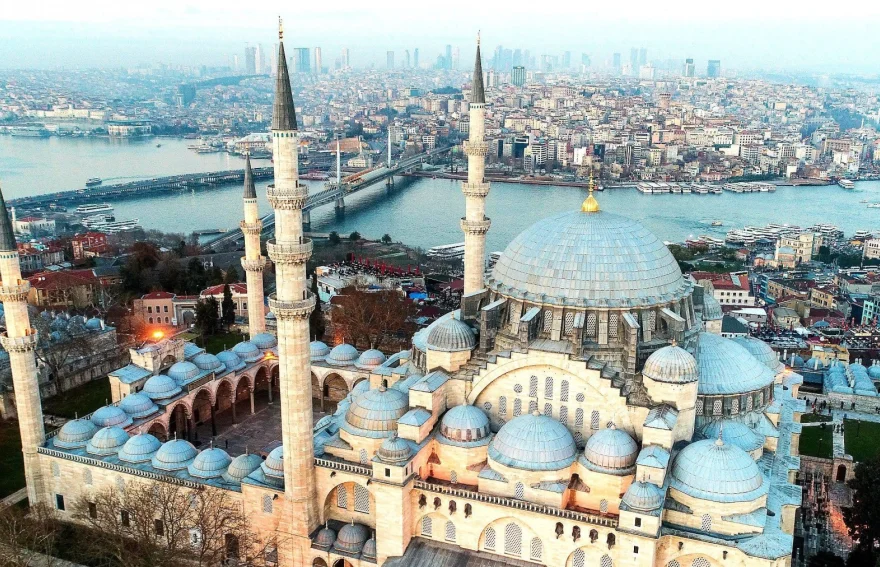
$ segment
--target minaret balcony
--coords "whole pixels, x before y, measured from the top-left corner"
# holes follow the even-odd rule
[[[486,157],[488,153],[488,144],[484,141],[472,141],[468,140],[463,143],[463,151],[467,156]]]
[[[12,301],[18,301],[22,302],[27,300],[28,293],[30,289],[30,283],[26,281],[20,281],[20,283],[11,285],[0,285],[0,302],[4,303]]]
[[[490,190],[490,184],[486,182],[472,183],[464,182],[462,185],[462,192],[467,197],[486,197]]]
[[[274,184],[267,187],[267,197],[273,209],[293,210],[304,208],[308,196],[308,187],[304,185],[300,185],[290,188],[277,188]]]
[[[485,216],[483,220],[469,220],[463,217],[461,220],[461,228],[465,233],[483,235],[487,233],[491,225],[491,220]]]
[[[268,303],[271,310],[279,320],[292,319],[306,319],[310,316],[314,309],[316,304],[316,298],[313,293],[307,292],[305,299],[299,300],[281,300],[277,299],[277,294],[271,294],[268,299]]]
[[[298,243],[278,243],[276,239],[267,240],[267,249],[269,256],[275,264],[303,264],[312,256],[313,244],[311,238],[302,238],[302,242]]]
[[[244,270],[248,272],[262,272],[265,268],[267,262],[264,257],[261,256],[255,259],[248,259],[244,256],[241,260],[241,264]]]
[[[245,235],[249,235],[260,234],[263,226],[262,221],[258,219],[255,223],[248,223],[245,221],[240,222],[240,227],[242,231]]]
[[[28,329],[26,336],[13,337],[9,337],[7,332],[0,334],[0,343],[7,352],[31,352],[36,349],[38,338],[38,332],[34,329]]]

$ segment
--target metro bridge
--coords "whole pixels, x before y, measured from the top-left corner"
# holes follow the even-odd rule
[[[391,167],[384,165],[357,173],[341,179],[341,183],[328,183],[326,188],[309,195],[303,210],[303,220],[306,225],[310,222],[310,211],[318,207],[333,203],[338,210],[344,209],[345,205],[344,200],[345,196],[355,193],[384,181],[389,185],[393,185],[393,175],[401,174],[416,168],[428,158],[450,151],[452,146],[431,150],[396,162],[392,162]],[[243,235],[240,228],[236,228],[203,245],[208,249],[214,249],[243,242]],[[263,224],[262,235],[272,235],[274,231],[274,212],[261,218]]]

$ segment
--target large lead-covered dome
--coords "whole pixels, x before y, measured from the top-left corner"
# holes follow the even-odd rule
[[[708,439],[691,443],[679,453],[672,468],[670,486],[694,498],[720,503],[741,502],[749,502],[767,494],[768,488],[760,469],[748,452],[734,445],[718,440]]]
[[[684,279],[676,261],[663,242],[638,222],[619,215],[601,211],[591,212],[574,211],[560,214],[539,221],[518,235],[507,247],[496,264],[488,281],[490,287],[501,294],[542,303],[564,305],[605,307],[651,305],[682,297],[689,292],[691,286]]]
[[[698,395],[723,395],[747,393],[761,389],[773,383],[776,377],[766,365],[760,362],[747,350],[737,342],[711,333],[704,332],[699,334],[695,357],[698,363],[699,372]]]
[[[576,444],[571,434],[565,426],[553,419],[536,413],[534,414],[525,414],[515,418],[502,427],[489,445],[488,455],[491,460],[507,467],[531,471],[556,471],[569,467],[577,456]]]

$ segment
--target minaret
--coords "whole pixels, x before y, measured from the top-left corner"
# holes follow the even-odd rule
[[[6,332],[0,335],[0,342],[9,355],[15,395],[15,402],[21,437],[28,499],[31,506],[37,504],[43,496],[42,477],[38,461],[37,449],[44,440],[45,436],[35,352],[37,341],[37,331],[31,327],[28,314],[27,299],[30,284],[22,279],[17,246],[3,196],[0,190],[0,298],[5,310]]]
[[[245,271],[248,294],[248,312],[249,332],[251,337],[265,332],[265,324],[263,278],[263,271],[266,265],[266,259],[261,255],[260,238],[262,227],[262,222],[259,216],[256,193],[249,153],[246,158],[244,181],[244,220],[239,224],[245,237],[245,255],[241,261],[242,266]]]
[[[480,50],[480,40],[478,33],[476,57],[473,75],[473,86],[469,110],[469,140],[463,145],[468,161],[468,179],[462,185],[462,190],[466,198],[466,215],[461,221],[461,226],[465,236],[464,283],[464,295],[484,289],[485,243],[486,235],[491,223],[485,215],[485,200],[490,188],[484,177],[486,156],[488,152],[488,146],[484,139],[485,127],[485,99]]]
[[[309,293],[306,277],[306,263],[312,252],[312,241],[303,236],[303,210],[308,194],[308,188],[298,182],[298,137],[296,117],[283,42],[283,32],[279,18],[278,66],[272,124],[272,136],[274,163],[274,184],[269,186],[267,192],[268,199],[275,212],[275,238],[266,243],[269,256],[275,265],[277,292],[269,297],[269,304],[277,319],[277,328],[284,464],[285,494],[291,506],[290,532],[293,537],[306,537],[318,526],[312,431],[312,407],[309,346],[309,317],[315,306],[315,297]]]

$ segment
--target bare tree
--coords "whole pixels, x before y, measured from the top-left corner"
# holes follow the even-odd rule
[[[57,536],[56,523],[52,510],[44,505],[37,505],[26,511],[18,506],[4,506],[0,511],[0,567],[51,567],[61,562],[52,556]]]
[[[338,333],[342,334],[349,343],[371,348],[380,348],[395,341],[395,336],[405,336],[411,325],[410,320],[417,311],[413,303],[396,291],[388,290],[369,291],[353,287],[343,289],[334,308],[331,312],[332,323]]]

